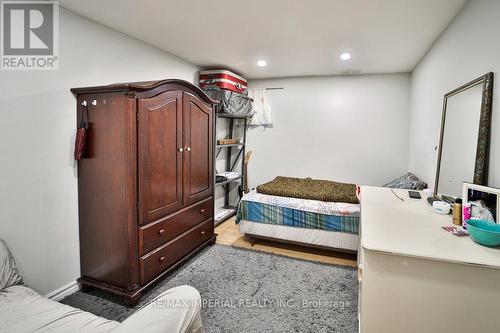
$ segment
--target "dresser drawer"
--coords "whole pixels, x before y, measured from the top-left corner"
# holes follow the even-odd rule
[[[189,253],[204,242],[210,239],[214,234],[213,218],[210,219],[193,228],[179,237],[140,258],[140,276],[141,284],[144,284],[150,281],[174,264],[180,259]]]
[[[176,213],[154,222],[139,228],[139,249],[140,255],[143,255],[190,229],[201,222],[213,216],[213,201],[211,197],[210,198],[188,207]]]

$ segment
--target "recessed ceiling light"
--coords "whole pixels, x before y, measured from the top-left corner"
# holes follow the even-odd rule
[[[267,62],[264,60],[258,60],[257,62],[257,66],[262,67],[263,67],[267,66]]]
[[[341,60],[346,61],[350,59],[351,58],[351,54],[347,52],[345,52],[341,54],[340,57]]]

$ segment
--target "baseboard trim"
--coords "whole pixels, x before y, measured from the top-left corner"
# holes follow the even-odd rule
[[[62,287],[55,290],[46,295],[45,296],[45,297],[55,301],[59,301],[63,299],[63,298],[72,294],[79,290],[79,288],[76,280],[75,280]]]

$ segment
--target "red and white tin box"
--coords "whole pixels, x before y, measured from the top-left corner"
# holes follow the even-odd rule
[[[246,91],[247,87],[247,79],[244,78],[230,71],[226,70],[205,70],[199,72],[199,84],[202,89],[205,89],[206,87],[215,85],[221,89],[229,90],[240,93]]]

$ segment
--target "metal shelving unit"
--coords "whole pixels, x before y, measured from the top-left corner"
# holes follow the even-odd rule
[[[237,122],[243,125],[242,142],[234,144],[216,144],[216,159],[225,149],[225,156],[226,162],[225,167],[225,171],[235,171],[239,160],[241,159],[240,164],[240,176],[223,182],[215,183],[215,186],[224,186],[224,206],[219,208],[224,209],[226,214],[223,215],[218,218],[215,218],[215,225],[218,225],[236,214],[239,201],[243,192],[244,167],[243,162],[245,154],[246,140],[246,136],[248,117],[236,117],[223,113],[216,113],[217,118],[223,118],[227,119],[228,125],[228,129],[225,138],[233,138],[234,132],[234,128]],[[238,192],[239,192],[238,202],[234,204],[230,204],[229,200],[230,188],[231,184],[239,184]],[[238,152],[233,160],[233,149],[238,149]],[[216,206],[216,213],[218,208]]]
[[[234,144],[226,144],[216,145],[218,147],[216,148],[232,147],[240,146],[244,146],[244,144],[242,143],[238,143]]]
[[[242,176],[240,176],[238,177],[221,182],[217,183],[215,183],[215,186],[225,186],[227,184],[234,182],[239,182],[242,178]]]

